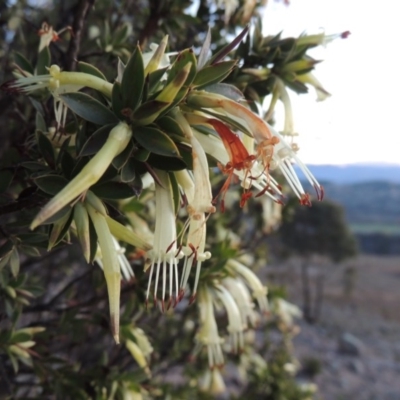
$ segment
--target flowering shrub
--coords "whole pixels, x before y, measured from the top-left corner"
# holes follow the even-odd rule
[[[1,85],[16,110],[24,109],[24,118],[11,124],[10,129],[24,130],[23,140],[18,143],[10,136],[9,154],[3,154],[1,165],[1,301],[4,307],[0,345],[6,365],[28,376],[29,388],[18,387],[19,376],[7,377],[7,390],[17,396],[57,396],[61,398],[154,398],[158,397],[189,398],[227,391],[222,373],[227,356],[238,365],[244,394],[250,387],[260,395],[278,396],[275,380],[286,379],[292,399],[306,398],[311,394],[290,380],[294,361],[285,344],[296,330],[292,317],[298,310],[268,290],[249,265],[266,263],[249,251],[247,263],[245,242],[251,235],[239,238],[228,232],[225,220],[236,205],[245,211],[258,197],[264,209],[265,232],[279,224],[279,208],[285,201],[285,189],[291,189],[304,207],[312,203],[292,166],[294,160],[314,189],[318,201],[323,199],[323,188],[296,155],[296,147],[285,138],[294,132],[288,88],[306,93],[308,84],[316,88],[319,100],[329,95],[311,73],[316,63],[306,52],[330,39],[325,34],[287,38],[263,35],[259,17],[255,23],[245,27],[236,35],[227,35],[226,43],[198,27],[197,36],[203,35],[203,46],[180,47],[166,35],[156,44],[144,45],[156,34],[142,29],[141,44],[131,46],[133,35],[128,24],[117,25],[116,31],[98,29],[96,40],[103,58],[109,57],[111,68],[81,61],[79,51],[72,61],[53,56],[61,35],[70,35],[70,44],[86,43],[79,26],[57,31],[46,21],[39,30],[37,62],[33,63],[21,53],[14,53],[13,76]],[[209,10],[209,18],[223,18],[226,31],[249,20],[258,8],[250,2],[215,2],[225,13]],[[261,356],[251,332],[266,326],[281,331],[282,341],[272,356]],[[268,124],[278,99],[285,105],[286,120],[282,131]],[[176,5],[184,16],[183,2],[169,1],[159,7]],[[240,184],[239,200],[232,201],[235,182]],[[202,2],[195,18],[203,14]],[[109,317],[103,314],[108,302]],[[152,3],[150,19],[156,12]],[[78,9],[76,19],[84,20]],[[174,378],[174,366],[180,375]]]

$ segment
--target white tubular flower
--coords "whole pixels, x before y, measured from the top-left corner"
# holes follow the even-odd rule
[[[198,303],[197,301],[200,313],[200,328],[196,336],[196,346],[194,352],[197,353],[205,346],[207,347],[209,369],[214,369],[215,367],[220,368],[224,365],[224,359],[221,346],[223,339],[219,337],[212,299],[212,294],[207,287],[203,287],[199,290]]]
[[[201,391],[208,393],[212,395],[218,395],[226,392],[226,387],[222,375],[221,371],[218,369],[211,370],[206,370],[203,375],[199,379],[198,384]]]
[[[27,94],[37,90],[45,88],[49,90],[54,98],[54,110],[56,119],[58,126],[64,126],[67,113],[67,109],[60,96],[65,93],[78,91],[84,87],[89,87],[99,91],[111,99],[112,84],[96,76],[80,72],[75,72],[61,71],[58,65],[52,65],[49,69],[49,74],[23,77],[21,77],[7,85],[10,90],[14,90],[21,91]]]
[[[81,72],[77,72],[61,71],[59,66],[53,64],[49,69],[49,74],[24,77],[19,78],[15,81],[10,83],[9,88],[21,91],[25,93],[29,93],[39,89],[48,88],[51,92],[67,85],[73,85],[77,87],[89,87],[99,91],[109,98],[111,98],[113,84],[93,75]]]
[[[309,73],[297,75],[297,80],[305,84],[308,84],[314,87],[315,90],[317,95],[317,101],[323,101],[332,95],[324,89],[322,85],[316,77],[310,72],[307,72]]]
[[[121,277],[120,268],[117,251],[116,251],[112,236],[102,212],[95,208],[86,200],[86,208],[94,226],[98,238],[99,246],[102,252],[103,269],[107,285],[110,312],[111,328],[116,343],[119,343],[119,328],[120,306],[120,285]]]
[[[189,176],[181,173],[179,177],[186,194],[188,202],[187,211],[189,215],[189,230],[187,238],[187,243],[182,250],[185,255],[185,259],[182,277],[180,287],[180,296],[183,296],[184,292],[192,267],[196,265],[196,273],[195,282],[192,290],[191,301],[195,299],[200,273],[201,265],[203,261],[211,257],[211,253],[205,252],[206,226],[206,220],[205,213],[211,213],[215,212],[215,208],[212,204],[212,196],[211,185],[209,175],[209,168],[205,152],[200,143],[194,135],[193,131],[185,117],[177,110],[174,115],[185,135],[192,145],[193,167],[193,182]]]
[[[175,176],[179,185],[180,185],[183,190],[187,200],[188,204],[193,203],[195,195],[195,187],[193,179],[188,170],[180,170],[180,171],[173,172]]]
[[[304,35],[300,37],[296,40],[296,44],[299,46],[304,45],[320,45],[325,46],[334,40],[341,38],[341,39],[345,39],[350,35],[350,31],[346,31],[336,34],[327,35],[323,32],[319,34],[309,35]]]
[[[154,349],[153,348],[147,336],[143,330],[138,327],[134,327],[131,329],[131,333],[135,336],[136,342],[146,357],[149,357],[152,353]]]
[[[189,204],[187,210],[191,218],[198,219],[202,218],[200,214],[215,212],[215,208],[212,204],[212,192],[209,174],[209,168],[205,150],[194,134],[194,131],[189,124],[183,114],[178,111],[175,111],[174,115],[182,130],[192,146],[193,166],[194,194],[192,201],[189,200]]]
[[[260,199],[263,210],[262,214],[263,224],[263,231],[266,233],[270,233],[278,227],[280,222],[282,218],[282,205],[278,203],[273,201],[270,197],[264,196]]]
[[[145,69],[145,74],[149,74],[157,69],[162,69],[162,68],[170,66],[170,57],[179,53],[175,52],[165,53],[168,41],[168,34],[162,40],[158,46],[156,43],[151,43],[149,47],[151,51],[143,53],[143,61]],[[165,75],[160,79],[165,79],[167,75]]]
[[[274,300],[275,310],[276,314],[285,325],[285,326],[289,328],[293,326],[294,318],[302,318],[302,312],[298,306],[287,301],[282,298],[278,298]]]
[[[38,32],[38,34],[40,37],[39,49],[38,52],[40,53],[44,48],[49,47],[50,43],[53,42],[60,40],[60,39],[59,35],[64,32],[68,30],[70,31],[73,29],[69,26],[65,27],[59,31],[58,32],[54,31],[53,27],[46,22],[43,22],[41,28]]]
[[[234,299],[240,313],[242,323],[244,329],[247,329],[249,325],[252,326],[256,326],[258,321],[258,317],[256,312],[254,310],[254,304],[247,286],[243,283],[240,277],[231,278],[233,277],[227,277],[222,280],[222,284],[229,292]]]
[[[284,106],[285,114],[284,128],[281,134],[285,136],[296,136],[299,134],[294,131],[294,125],[292,107],[289,95],[283,82],[277,77],[276,82],[277,88],[279,92],[280,96],[280,100],[281,100]]]
[[[138,364],[144,371],[149,378],[151,376],[151,372],[148,366],[147,358],[143,351],[142,350],[138,345],[138,344],[128,339],[127,341],[126,339],[125,345],[127,349]]]
[[[215,293],[222,303],[227,313],[229,323],[227,329],[230,335],[230,339],[232,347],[232,351],[235,353],[239,353],[240,350],[244,347],[244,343],[243,334],[244,326],[238,306],[233,297],[227,289],[219,284],[215,286]]]
[[[320,185],[306,165],[300,160],[296,153],[280,134],[271,127],[271,132],[280,140],[275,146],[270,167],[272,169],[279,168],[290,186],[298,198],[299,198],[302,205],[311,205],[309,194],[305,193],[302,185],[292,165],[292,160],[294,160],[310,183],[316,191],[318,200],[322,200],[324,195],[323,187]]]
[[[110,131],[106,142],[96,154],[70,182],[42,208],[31,224],[31,229],[33,229],[41,224],[72,201],[85,192],[100,179],[114,158],[124,150],[130,141],[132,134],[131,128],[125,122],[121,122]]]
[[[206,227],[206,221],[204,213],[200,213],[198,219],[191,218],[189,224],[189,230],[187,238],[187,245],[182,248],[182,251],[185,256],[182,276],[180,286],[180,296],[183,296],[192,267],[196,266],[196,274],[191,296],[191,302],[194,300],[197,290],[202,262],[210,258],[212,253],[205,251]]]
[[[212,204],[212,196],[211,185],[209,175],[209,169],[205,151],[204,150],[196,137],[192,136],[191,139],[193,162],[193,170],[195,190],[193,202],[188,205],[187,209],[190,216],[195,219],[201,218],[201,214],[215,212],[215,208]]]
[[[239,262],[230,258],[227,262],[228,271],[229,269],[233,275],[239,274],[246,282],[252,291],[252,295],[256,298],[260,309],[264,314],[269,314],[270,309],[268,304],[267,295],[267,287],[263,286],[259,278],[250,269]]]
[[[178,261],[183,255],[177,248],[177,241],[175,215],[172,190],[170,180],[167,172],[159,170],[156,171],[161,185],[156,184],[155,189],[156,211],[154,240],[153,249],[147,252],[147,256],[150,260],[150,272],[148,286],[146,296],[146,304],[148,301],[153,274],[155,274],[154,292],[153,293],[155,305],[159,299],[157,294],[160,275],[162,281],[161,310],[165,311],[165,302],[168,282],[168,289],[169,302],[167,306],[176,305],[179,296],[178,277]],[[167,283],[167,272],[169,276]]]
[[[135,327],[130,327],[130,333],[135,337],[135,341],[127,339],[125,344],[128,350],[141,368],[142,368],[150,378],[151,372],[149,366],[149,362],[150,356],[153,352],[153,348],[148,338],[145,333],[141,328]]]
[[[145,71],[145,75],[147,75],[155,70],[170,66],[170,57],[175,55],[179,53],[173,52],[165,54],[165,50],[168,43],[168,34],[162,40],[158,46],[155,42],[150,44],[150,51],[145,52],[142,54],[143,64]],[[116,81],[120,83],[125,69],[124,63],[119,59],[118,62],[117,72],[118,70]],[[161,79],[161,80],[165,80],[167,76],[165,73]]]

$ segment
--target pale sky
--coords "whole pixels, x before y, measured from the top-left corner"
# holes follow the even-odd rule
[[[324,31],[328,34],[350,30],[351,34],[346,40],[337,40],[311,54],[314,58],[325,60],[318,64],[314,73],[324,87],[332,96],[323,102],[315,102],[316,96],[312,88],[309,94],[301,95],[290,92],[294,114],[295,129],[300,135],[297,140],[300,147],[299,156],[305,162],[311,164],[343,164],[363,162],[400,164],[400,135],[397,119],[400,115],[400,43],[399,2],[391,0],[376,1],[366,0],[291,0],[288,7],[273,0],[269,0],[265,15],[265,34],[276,34],[283,29],[283,36],[297,36],[304,31],[310,34]],[[283,130],[283,119],[277,119],[276,129]]]

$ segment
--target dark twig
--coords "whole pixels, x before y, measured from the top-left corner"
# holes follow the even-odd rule
[[[73,26],[72,24],[73,35],[70,41],[66,56],[66,69],[72,71],[76,69],[76,65],[78,54],[80,49],[80,45],[82,37],[82,33],[84,25],[84,22],[91,6],[93,6],[95,0],[83,0],[78,3],[74,19]]]
[[[139,44],[143,50],[146,47],[148,40],[157,30],[159,24],[159,20],[163,17],[164,12],[160,8],[160,3],[156,0],[157,1],[152,0],[150,3],[150,13],[148,18],[146,24],[142,30],[139,37]]]

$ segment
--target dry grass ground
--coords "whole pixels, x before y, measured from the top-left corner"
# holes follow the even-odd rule
[[[357,260],[338,266],[316,264],[310,269],[313,282],[323,272],[325,276],[325,295],[320,318],[313,326],[300,321],[301,332],[295,339],[296,354],[304,367],[311,361],[320,363],[321,371],[314,379],[319,387],[319,398],[326,400],[400,400],[400,257],[386,257],[360,256]],[[301,306],[302,298],[299,260],[293,260],[284,266],[270,269],[270,274],[276,281],[288,285],[289,300]],[[338,341],[343,333],[350,333],[363,342],[358,355],[344,354],[338,350]]]

